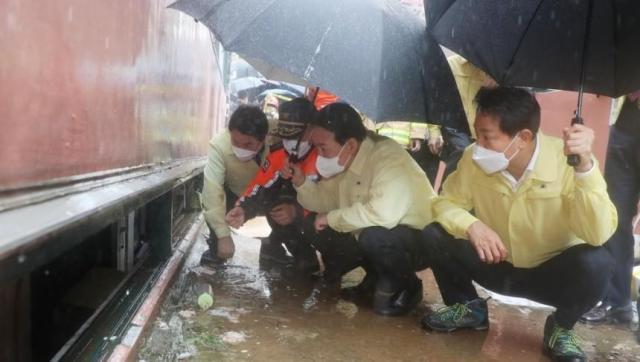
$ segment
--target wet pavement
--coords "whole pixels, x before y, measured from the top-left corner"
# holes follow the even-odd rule
[[[340,299],[335,289],[300,277],[294,270],[273,265],[260,265],[258,254],[260,242],[257,238],[268,234],[266,223],[258,218],[247,224],[234,239],[236,243],[236,255],[227,265],[213,268],[199,266],[199,256],[207,248],[202,237],[198,240],[164,303],[153,329],[148,333],[138,356],[138,360],[153,361],[189,360],[194,361],[386,361],[546,361],[541,345],[543,325],[550,308],[520,299],[492,295],[490,302],[490,329],[484,332],[467,331],[445,334],[423,331],[419,325],[420,316],[429,308],[439,308],[442,302],[430,270],[418,274],[424,283],[425,297],[419,308],[408,316],[392,318],[376,316],[370,309]],[[629,328],[579,325],[577,329],[583,340],[590,361],[640,361],[640,346]],[[198,295],[209,290],[213,292],[213,307],[203,311],[197,304]],[[357,269],[343,278],[343,286],[355,285],[363,277],[363,270]]]

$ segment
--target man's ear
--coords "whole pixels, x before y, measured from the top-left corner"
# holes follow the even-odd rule
[[[532,131],[528,129],[525,129],[520,131],[519,136],[521,139],[523,141],[527,143],[533,142],[535,139],[535,135]]]
[[[349,148],[349,152],[351,153],[356,150],[358,145],[358,141],[354,138],[349,138],[346,143],[347,144],[347,148]]]

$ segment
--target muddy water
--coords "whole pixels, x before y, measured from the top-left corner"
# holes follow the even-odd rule
[[[139,359],[148,361],[181,359],[199,361],[529,361],[548,361],[541,353],[542,328],[550,308],[533,303],[494,295],[490,302],[491,327],[487,332],[463,331],[450,334],[442,334],[424,331],[419,327],[419,319],[426,310],[439,307],[442,303],[430,271],[418,274],[424,282],[425,298],[418,310],[405,317],[387,318],[374,315],[370,308],[341,300],[337,294],[337,286],[328,286],[300,277],[294,270],[260,263],[258,258],[259,240],[250,236],[265,236],[269,232],[260,221],[249,224],[241,230],[242,235],[235,235],[236,256],[224,266],[209,268],[198,267],[199,256],[205,248],[204,240],[199,240],[188,259],[185,268],[164,304],[160,315],[140,352]],[[640,360],[640,347],[630,329],[601,326],[591,327],[580,325],[578,331],[585,341],[584,346],[592,361],[617,361]],[[206,311],[200,310],[195,302],[197,294],[211,286],[214,296],[214,306]],[[343,278],[343,286],[357,283],[364,273],[358,269]]]

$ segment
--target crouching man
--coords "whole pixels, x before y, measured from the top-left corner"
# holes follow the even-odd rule
[[[426,253],[420,242],[421,231],[431,220],[431,202],[435,194],[424,173],[406,151],[393,140],[367,132],[358,113],[350,105],[335,103],[322,109],[314,121],[311,139],[318,152],[316,167],[322,179],[316,183],[307,179],[297,165],[289,165],[293,172],[292,181],[298,192],[298,201],[307,209],[317,213],[314,224],[317,233],[330,229],[337,232],[353,234],[363,255],[363,266],[367,273],[360,285],[344,291],[345,296],[373,298],[375,312],[382,315],[402,315],[413,309],[422,299],[422,284],[414,272],[426,268],[424,257]]]
[[[581,315],[593,307],[602,295],[612,272],[613,262],[609,252],[601,246],[615,230],[617,217],[616,211],[607,194],[606,185],[592,155],[593,131],[582,125],[574,125],[564,130],[564,141],[539,133],[540,109],[534,96],[521,88],[500,87],[492,89],[484,88],[477,93],[476,143],[465,151],[456,171],[444,183],[441,197],[432,204],[436,222],[423,230],[424,241],[428,246],[431,265],[446,307],[422,318],[424,328],[448,332],[463,328],[487,329],[489,325],[487,302],[478,297],[472,281],[500,294],[525,298],[556,307],[556,311],[547,318],[544,330],[544,348],[557,361],[584,361],[585,356],[573,331],[574,325]],[[580,163],[572,168],[567,163],[567,154],[578,154]]]

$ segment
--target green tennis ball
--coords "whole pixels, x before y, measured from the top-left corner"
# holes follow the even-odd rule
[[[213,296],[208,293],[202,293],[198,298],[197,302],[199,306],[202,310],[206,310],[210,308],[213,304]]]

